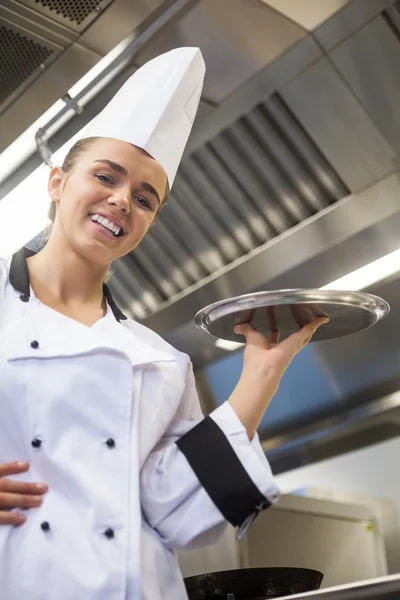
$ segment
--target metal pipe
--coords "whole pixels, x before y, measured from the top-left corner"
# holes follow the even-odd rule
[[[119,67],[125,67],[132,59],[143,47],[146,44],[172,22],[182,17],[184,13],[192,9],[201,0],[173,0],[167,8],[145,29],[137,35],[133,33],[128,36],[133,38],[119,55],[80,92],[73,98],[68,97],[68,101],[52,119],[45,125],[41,128],[36,136],[37,149],[42,157],[45,153],[46,162],[50,161],[49,150],[47,147],[47,140],[53,135],[65,124],[65,119],[57,128],[57,124],[69,113],[71,113],[71,103],[75,107],[79,107],[79,111],[74,111],[72,117],[80,111],[82,111],[85,104],[84,99],[97,87],[95,96],[120,73]],[[45,136],[49,129],[52,129],[51,136]],[[17,170],[20,165],[16,165],[10,176]],[[91,100],[94,96],[90,96],[87,101]],[[35,153],[33,152],[27,157],[27,159]],[[103,81],[104,85],[100,86]]]

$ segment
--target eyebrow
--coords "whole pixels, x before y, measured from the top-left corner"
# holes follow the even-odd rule
[[[108,165],[112,169],[118,173],[124,176],[128,176],[128,172],[124,167],[119,164],[114,162],[107,159],[98,159],[93,162],[96,163],[102,163]],[[141,182],[139,189],[146,191],[151,194],[155,196],[159,205],[161,205],[161,200],[159,195],[157,191],[150,183],[146,182]]]

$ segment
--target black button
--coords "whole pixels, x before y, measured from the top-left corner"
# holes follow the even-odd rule
[[[34,438],[31,443],[31,445],[35,448],[40,448],[42,443],[42,441],[40,439],[36,438]]]
[[[33,349],[37,349],[39,346],[39,342],[35,340],[31,342],[31,348]]]
[[[45,521],[41,523],[41,529],[46,532],[50,530],[50,524],[46,521]]]
[[[114,538],[115,534],[113,529],[111,528],[109,528],[105,530],[104,535],[109,539],[110,539]]]
[[[111,449],[115,447],[115,440],[111,438],[110,438],[106,441],[106,445]]]
[[[25,293],[21,293],[19,297],[21,301],[25,302],[29,302],[29,295]]]

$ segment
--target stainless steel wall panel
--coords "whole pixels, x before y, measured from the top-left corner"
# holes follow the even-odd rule
[[[338,13],[319,27],[313,31],[313,35],[327,52],[331,51],[332,49],[354,33],[358,29],[362,27],[381,13],[393,4],[394,0],[353,0],[348,4]]]
[[[400,31],[396,31],[387,20],[380,16],[375,19],[352,36],[331,53],[331,58],[374,122],[396,153],[400,156],[400,118],[399,109],[400,87]]]
[[[323,59],[314,65],[283,88],[280,93],[292,111],[309,133],[317,145],[348,187],[352,190],[356,190],[368,184],[394,169],[399,162],[399,158],[352,92],[327,59]]]

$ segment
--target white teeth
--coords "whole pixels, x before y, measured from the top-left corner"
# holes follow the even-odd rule
[[[120,227],[116,225],[111,222],[106,218],[96,214],[92,214],[94,215],[89,215],[89,217],[92,221],[97,222],[107,229],[110,230],[116,237],[120,233],[121,229]]]

